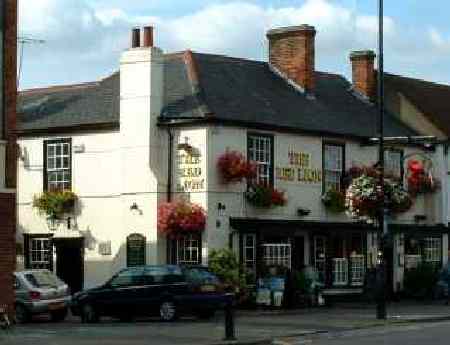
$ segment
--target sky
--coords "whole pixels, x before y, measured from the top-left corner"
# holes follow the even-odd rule
[[[129,46],[131,28],[138,25],[153,25],[155,29],[155,44],[166,52],[180,51],[187,49],[200,52],[220,54],[258,60],[267,60],[268,45],[265,36],[267,30],[275,27],[306,24],[316,26],[316,66],[318,70],[350,75],[349,53],[353,50],[377,49],[377,0],[19,0],[19,36],[46,41],[18,46],[24,49],[20,77],[20,88],[25,89],[98,80],[119,69],[120,53]],[[447,18],[450,11],[450,0],[385,0],[385,69],[389,72],[433,81],[450,85],[450,23]]]

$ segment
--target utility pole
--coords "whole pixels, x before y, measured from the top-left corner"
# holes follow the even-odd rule
[[[17,89],[19,89],[21,75],[22,73],[23,62],[24,56],[24,49],[26,44],[41,44],[45,43],[45,40],[36,39],[26,36],[18,36],[17,41],[20,45],[20,57],[18,70],[17,81]]]
[[[378,261],[377,259],[377,306],[376,313],[377,319],[386,319],[387,314],[386,311],[386,250],[386,239],[388,230],[386,222],[385,211],[386,207],[385,202],[384,173],[384,79],[384,71],[383,22],[384,9],[383,8],[383,0],[378,0],[378,17],[379,21],[378,36],[378,76],[377,80],[378,84],[378,95],[377,99],[379,115],[378,127],[379,143],[379,183],[381,203],[378,222],[379,246],[379,251],[382,253]]]

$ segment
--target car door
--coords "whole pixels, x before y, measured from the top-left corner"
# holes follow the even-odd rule
[[[97,294],[96,298],[98,306],[103,310],[105,314],[113,316],[130,315],[135,315],[135,310],[139,305],[138,295],[137,291],[142,287],[142,278],[144,269],[143,267],[127,268],[120,272],[109,281]]]

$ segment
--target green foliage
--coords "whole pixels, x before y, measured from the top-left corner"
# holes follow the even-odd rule
[[[345,211],[346,209],[345,200],[346,196],[344,192],[332,189],[328,191],[327,191],[323,197],[322,196],[322,201],[326,208],[332,212],[336,213],[340,213]]]
[[[33,203],[33,207],[37,208],[41,214],[46,214],[47,216],[56,217],[64,213],[71,211],[77,198],[76,194],[70,191],[49,191],[45,192],[38,196],[34,196]]]
[[[301,272],[296,272],[295,277],[295,288],[300,292],[305,294],[310,292],[311,290],[312,284],[312,280],[308,278],[304,272],[300,271]]]
[[[233,292],[238,292],[242,290],[245,286],[245,274],[243,274],[238,260],[236,256],[232,250],[226,249],[220,249],[218,250],[212,250],[209,255],[209,269],[218,276],[225,286],[233,290]]]
[[[405,272],[404,283],[404,290],[406,295],[410,297],[415,297],[420,298],[431,297],[433,289],[437,281],[438,277],[438,269],[435,265],[427,263],[421,263],[416,269],[412,269]]]

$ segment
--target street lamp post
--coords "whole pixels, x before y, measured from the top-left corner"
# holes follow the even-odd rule
[[[383,0],[378,0],[378,17],[379,21],[378,36],[378,76],[377,80],[378,84],[378,95],[377,99],[379,115],[378,127],[379,143],[379,180],[380,196],[382,203],[379,212],[378,227],[379,225],[379,250],[381,253],[381,257],[377,264],[377,308],[376,313],[377,319],[386,319],[386,263],[385,242],[387,234],[387,227],[385,223],[384,166],[384,84],[383,80],[384,76],[384,58],[383,35],[383,17],[384,13],[383,4]]]

